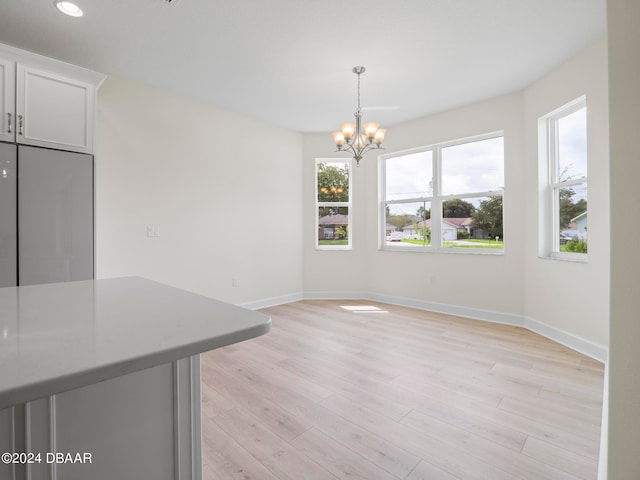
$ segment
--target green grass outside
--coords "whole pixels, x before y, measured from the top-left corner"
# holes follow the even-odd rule
[[[465,240],[465,242],[473,242],[475,245],[458,244],[457,242],[444,242],[444,247],[465,248],[475,248],[498,249],[503,249],[503,241],[499,240],[497,243],[495,240],[487,240],[469,239]]]
[[[564,245],[560,245],[560,252],[564,252],[581,253],[587,253],[586,251],[584,252],[573,252],[568,248],[568,244],[562,244]]]
[[[489,239],[465,239],[460,241],[466,242],[473,243],[473,245],[460,244],[458,242],[448,241],[443,242],[443,247],[466,248],[482,248],[503,249],[503,240],[496,241]],[[430,240],[425,240],[403,239],[402,242],[412,244],[424,246],[430,246]]]
[[[428,245],[426,246],[430,245],[430,240],[426,240],[426,241],[418,239],[403,239],[402,242],[405,243],[414,244],[423,246]]]
[[[348,245],[348,239],[323,239],[318,241],[319,246],[320,245]]]

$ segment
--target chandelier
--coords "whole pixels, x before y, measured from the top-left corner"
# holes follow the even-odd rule
[[[351,70],[358,76],[357,91],[357,109],[355,113],[355,123],[348,123],[342,124],[339,131],[333,132],[333,138],[338,151],[347,151],[352,153],[357,166],[365,153],[373,149],[380,149],[387,129],[379,128],[379,123],[375,122],[370,122],[362,124],[362,115],[360,101],[360,75],[365,72],[365,67],[361,66],[356,66]]]

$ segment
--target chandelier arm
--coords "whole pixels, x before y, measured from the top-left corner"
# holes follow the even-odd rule
[[[343,152],[352,153],[355,155],[359,155],[361,156],[371,150],[378,149],[384,149],[384,147],[378,145],[377,143],[370,141],[366,145],[359,149],[356,149],[353,144],[345,144],[345,147],[335,150],[335,152]]]

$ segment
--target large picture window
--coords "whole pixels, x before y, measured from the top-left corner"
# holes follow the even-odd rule
[[[502,132],[454,141],[387,155],[381,157],[381,248],[390,250],[437,251],[488,253],[502,253],[504,246],[503,211],[504,169],[504,145]]]
[[[586,99],[582,97],[541,118],[539,124],[540,148],[540,209],[541,255],[563,259],[585,260],[588,249],[587,206],[587,116]]]
[[[316,159],[316,205],[317,219],[316,248],[321,249],[351,249],[351,159]]]

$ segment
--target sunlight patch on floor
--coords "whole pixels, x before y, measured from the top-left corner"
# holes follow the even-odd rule
[[[388,313],[388,311],[374,306],[369,306],[363,305],[361,306],[341,306],[341,308],[349,311],[352,313]]]

